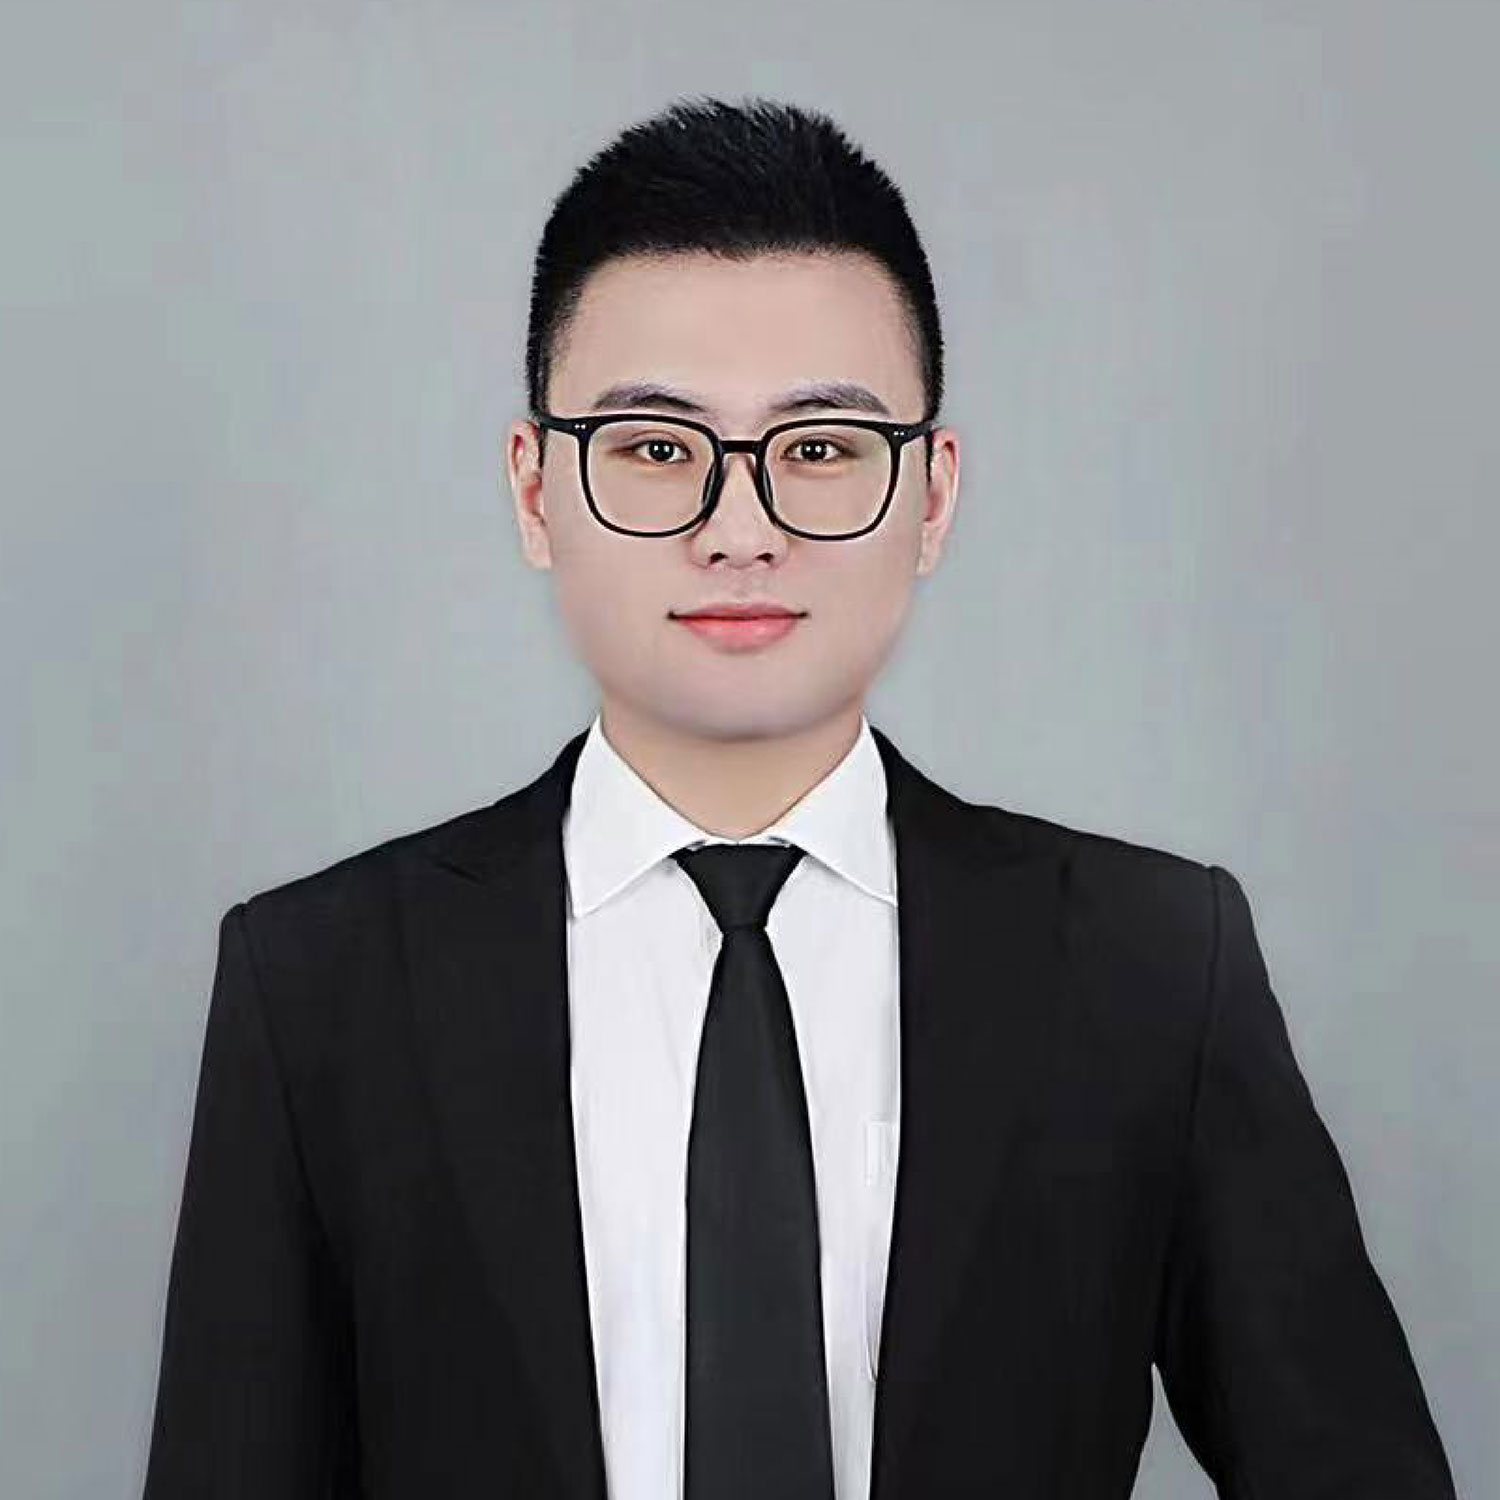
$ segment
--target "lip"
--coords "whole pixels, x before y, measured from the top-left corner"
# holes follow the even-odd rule
[[[783,610],[775,613],[729,616],[706,614],[676,615],[672,616],[695,635],[716,649],[733,652],[760,649],[790,634],[802,620],[801,615]]]
[[[671,612],[674,618],[686,620],[704,618],[731,619],[798,618],[804,613],[772,601],[725,601],[709,604],[692,610]]]

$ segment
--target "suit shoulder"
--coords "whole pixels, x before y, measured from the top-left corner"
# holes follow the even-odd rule
[[[1126,869],[1161,871],[1179,876],[1190,875],[1202,880],[1210,867],[1205,861],[1178,849],[1155,845],[996,803],[975,802],[968,804],[973,814],[983,819],[991,832],[1030,851],[1060,853]]]
[[[403,829],[316,867],[246,893],[235,905],[243,905],[250,924],[266,934],[280,934],[296,929],[335,932],[350,922],[365,925],[385,907],[391,896],[395,870],[406,858],[476,837],[492,825],[514,792],[490,803],[470,807],[435,821]]]
[[[268,1017],[286,1055],[297,1069],[315,1070],[314,1059],[326,1056],[353,1016],[379,1012],[379,997],[403,962],[402,874],[430,848],[438,851],[464,840],[482,839],[495,825],[497,811],[513,793],[495,802],[468,808],[444,818],[390,834],[320,866],[255,889],[233,903],[220,923],[239,913]]]
[[[1175,848],[1152,844],[991,803],[972,804],[1000,847],[1056,859],[1070,903],[1097,913],[1098,919],[1117,931],[1182,940],[1185,934],[1198,941],[1211,932],[1214,920],[1213,870],[1220,867]]]
[[[1222,868],[1177,849],[992,805],[977,808],[999,838],[1023,845],[1033,857],[1048,860],[1057,895],[1057,944],[1068,956],[1081,985],[1121,1000],[1096,1012],[1136,1034],[1146,1016],[1158,1035],[1175,1037],[1186,1049],[1200,1033],[1209,998],[1220,923],[1215,871]]]

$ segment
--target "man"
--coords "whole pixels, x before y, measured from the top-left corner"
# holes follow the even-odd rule
[[[587,164],[554,207],[537,256],[526,363],[531,416],[508,431],[507,467],[525,559],[553,574],[563,622],[600,689],[601,710],[536,779],[495,801],[237,903],[224,915],[167,1307],[147,1497],[534,1496],[594,1500],[1127,1496],[1150,1419],[1153,1361],[1184,1436],[1223,1497],[1289,1500],[1452,1497],[1452,1479],[1402,1329],[1364,1248],[1347,1177],[1295,1061],[1240,884],[1227,869],[956,796],[925,775],[865,718],[862,704],[955,517],[960,442],[938,423],[943,349],[929,268],[898,191],[825,117],[763,101],[701,101],[636,126]]]

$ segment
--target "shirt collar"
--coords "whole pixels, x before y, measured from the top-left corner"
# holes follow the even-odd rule
[[[865,715],[861,714],[857,739],[843,759],[766,830],[740,841],[708,833],[665,801],[614,748],[602,731],[601,715],[596,712],[578,757],[563,832],[570,912],[576,917],[589,912],[679,848],[701,842],[791,842],[868,893],[895,905],[895,850],[886,810],[887,791],[885,769]]]

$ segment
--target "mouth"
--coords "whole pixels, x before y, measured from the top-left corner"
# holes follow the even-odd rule
[[[726,601],[707,605],[691,610],[670,612],[674,619],[742,619],[799,618],[806,613],[769,601]]]
[[[689,612],[671,612],[670,617],[682,624],[698,638],[720,649],[735,650],[753,650],[782,639],[791,633],[806,613],[791,611],[781,606],[755,605],[716,606]]]

